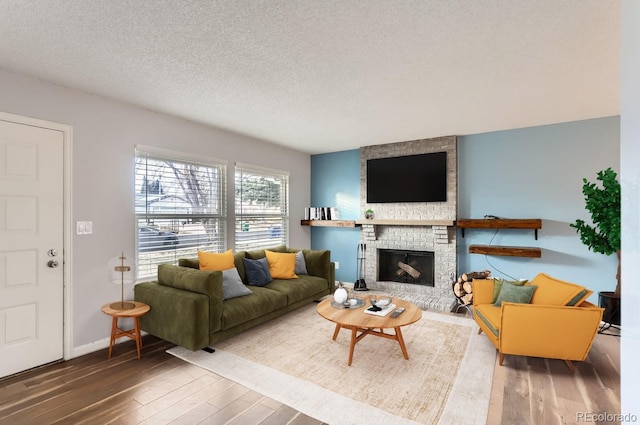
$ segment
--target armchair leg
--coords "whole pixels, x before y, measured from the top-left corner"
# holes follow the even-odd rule
[[[479,327],[477,334],[481,334],[482,333],[482,329],[480,328]]]
[[[574,373],[575,369],[571,361],[569,360],[564,360],[571,373]]]
[[[501,366],[503,365],[504,357],[505,359],[505,354],[501,353],[499,353],[499,365]]]

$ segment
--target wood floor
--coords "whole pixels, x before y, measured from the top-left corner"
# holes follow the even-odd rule
[[[133,340],[115,346],[111,361],[106,359],[106,349],[65,362],[49,365],[11,377],[0,380],[0,425],[9,424],[168,424],[309,425],[322,423],[277,402],[223,378],[182,361],[164,352],[173,345],[148,335],[144,340],[142,358],[138,361]],[[576,372],[571,374],[563,361],[507,356],[504,366],[496,365],[487,424],[523,425],[556,424],[560,425],[590,422],[575,416],[581,412],[620,413],[619,358],[620,342],[617,336],[598,335],[586,362],[575,363]]]

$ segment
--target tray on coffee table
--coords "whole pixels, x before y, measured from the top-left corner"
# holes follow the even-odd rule
[[[361,307],[365,305],[365,300],[359,297],[355,297],[351,299],[355,299],[357,301],[355,305],[350,305],[337,303],[336,301],[332,299],[331,302],[332,307],[336,308],[345,309],[356,309]]]

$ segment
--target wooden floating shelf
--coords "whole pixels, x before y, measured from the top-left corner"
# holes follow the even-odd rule
[[[536,241],[538,235],[537,231],[542,228],[542,219],[516,219],[498,218],[496,219],[458,219],[456,222],[457,227],[462,228],[462,237],[464,237],[464,229],[529,229],[534,230]]]
[[[326,227],[359,227],[355,220],[301,220],[301,225],[305,226]]]
[[[511,256],[518,257],[541,258],[542,249],[534,247],[504,246],[482,245],[469,245],[469,253],[476,254],[481,254],[499,256]]]
[[[453,220],[404,220],[382,219],[370,219],[362,218],[355,221],[357,225],[363,225],[367,224],[374,225],[401,226],[453,226],[456,222]]]

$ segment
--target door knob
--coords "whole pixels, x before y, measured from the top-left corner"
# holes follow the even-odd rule
[[[55,268],[58,267],[59,263],[57,262],[59,261],[51,260],[47,262],[47,266],[51,268]]]

